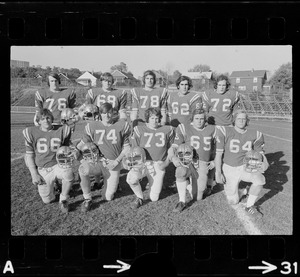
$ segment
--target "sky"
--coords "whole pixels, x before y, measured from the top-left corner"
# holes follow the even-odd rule
[[[112,65],[119,65],[123,61],[136,78],[143,75],[143,72],[149,69],[169,71],[171,75],[176,69],[183,73],[199,64],[205,64],[210,66],[211,70],[219,73],[223,73],[241,70],[265,70],[269,71],[269,75],[273,74],[281,65],[288,62],[292,62],[292,46],[288,45],[284,46],[235,46],[230,46],[11,46],[11,59],[16,60],[29,61],[31,65],[40,65],[44,68],[47,66],[53,67],[54,66],[64,68],[77,68],[82,71],[109,72]]]

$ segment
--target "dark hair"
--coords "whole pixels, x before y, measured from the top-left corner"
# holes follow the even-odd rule
[[[36,117],[36,121],[38,122],[43,118],[41,117],[45,117],[47,116],[51,118],[52,122],[54,121],[54,117],[52,113],[49,109],[43,108],[44,109],[40,109],[37,114]]]
[[[228,77],[225,75],[222,74],[218,76],[214,81],[214,89],[217,89],[218,82],[224,80],[226,81],[226,90],[228,90],[231,84]]]
[[[204,114],[205,118],[204,116],[205,122],[207,117],[205,110],[201,108],[195,108],[192,112],[190,116],[190,121],[192,122],[194,118],[195,115],[200,114]]]
[[[112,124],[118,121],[119,120],[119,116],[118,111],[114,108],[113,107],[110,103],[106,102],[102,104],[101,104],[99,108],[99,112],[101,120],[102,120],[101,114],[104,113],[111,113],[111,117],[108,123]]]
[[[49,79],[50,76],[56,79],[57,81],[58,79],[58,83],[61,84],[61,82],[60,78],[58,74],[54,72],[52,72],[48,75],[47,80],[47,85],[50,86]]]
[[[156,76],[154,72],[150,70],[148,70],[144,72],[142,80],[143,81],[143,85],[145,85],[145,80],[146,76],[151,75],[154,79],[153,86],[155,86],[156,82]]]
[[[183,81],[187,80],[188,82],[189,87],[188,89],[192,88],[193,87],[191,78],[190,78],[187,76],[182,75],[176,80],[176,84],[175,82],[177,88],[179,89],[179,84]]]
[[[114,83],[114,78],[112,74],[108,72],[103,73],[100,77],[100,81],[107,80],[107,79],[111,79],[112,83]]]
[[[159,117],[159,122],[160,122],[162,117],[161,110],[159,108],[155,108],[151,107],[146,110],[144,116],[145,114],[145,119],[146,123],[149,123],[149,118],[153,115],[155,115]]]

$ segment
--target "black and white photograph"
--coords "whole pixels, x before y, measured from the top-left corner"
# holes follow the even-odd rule
[[[292,45],[265,45],[147,46],[15,46],[10,47],[10,63],[11,191],[11,236],[183,236],[244,235],[293,235],[292,125],[293,115]]]

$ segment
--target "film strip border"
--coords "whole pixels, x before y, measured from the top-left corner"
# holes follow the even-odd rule
[[[70,44],[132,44],[136,43],[149,44],[213,44],[217,43],[228,44],[283,44],[296,42],[299,37],[299,26],[298,17],[299,3],[283,2],[254,4],[248,3],[241,4],[235,3],[173,3],[122,3],[114,4],[110,3],[88,4],[81,3],[48,4],[12,4],[2,5],[3,11],[0,21],[1,38],[15,44]]]
[[[10,259],[18,274],[28,274],[32,273],[47,274],[61,274],[92,273],[104,275],[114,273],[103,266],[106,265],[114,265],[117,259],[127,263],[134,267],[155,272],[151,267],[158,263],[170,272],[174,271],[178,274],[212,274],[255,273],[249,270],[249,265],[261,265],[261,261],[265,260],[285,272],[284,262],[289,263],[291,267],[290,274],[297,273],[295,254],[298,248],[291,237],[234,237],[225,239],[221,237],[173,237],[87,237],[59,237],[43,238],[39,237],[11,238],[6,242],[1,241],[1,268]]]

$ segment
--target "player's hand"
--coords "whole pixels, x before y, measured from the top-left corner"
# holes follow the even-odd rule
[[[44,185],[46,184],[45,181],[41,175],[37,174],[36,174],[32,176],[32,183],[35,185]]]
[[[209,170],[213,170],[211,169],[215,168],[215,164],[214,161],[210,161],[209,163],[208,161],[207,168]]]
[[[215,175],[216,181],[216,183],[223,184],[227,183],[226,182],[225,176],[221,173],[217,173],[217,171]]]
[[[165,170],[165,169],[169,164],[169,160],[167,159],[164,161],[159,161],[158,160],[157,165],[160,170]]]
[[[116,160],[109,160],[106,166],[109,170],[112,170],[120,163]]]
[[[181,166],[180,159],[179,158],[174,156],[172,159],[172,163],[173,163],[175,167],[177,167]]]

